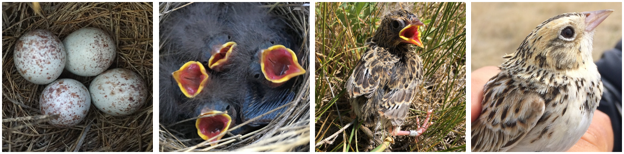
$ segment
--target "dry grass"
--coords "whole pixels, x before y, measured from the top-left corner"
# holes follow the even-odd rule
[[[310,106],[309,89],[309,72],[308,70],[302,79],[293,85],[301,85],[293,88],[298,92],[294,100],[282,106],[288,109],[268,125],[258,130],[239,136],[230,137],[221,139],[216,146],[212,146],[206,141],[197,144],[197,139],[190,138],[186,138],[180,130],[176,130],[171,126],[160,125],[159,135],[160,151],[233,151],[246,152],[269,151],[275,152],[290,151],[309,151],[310,131],[310,112],[308,107]],[[261,7],[271,8],[270,12],[283,18],[290,24],[289,26],[297,32],[302,41],[300,54],[304,55],[300,60],[304,62],[302,68],[309,68],[309,39],[309,10],[308,3],[261,3]],[[160,8],[160,22],[166,21],[171,12],[182,9],[190,3],[161,3]],[[161,39],[161,47],[168,42]],[[238,124],[240,125],[229,129],[231,131],[244,124]],[[246,122],[254,121],[252,119]]]
[[[46,85],[36,85],[29,82],[19,75],[14,66],[13,57],[13,46],[22,34],[35,29],[46,29],[57,35],[61,40],[74,31],[83,27],[97,27],[111,34],[117,47],[117,56],[110,68],[127,68],[139,74],[148,85],[149,90],[152,86],[152,51],[153,47],[152,36],[152,3],[41,3],[41,9],[36,14],[32,7],[32,3],[3,3],[2,30],[2,70],[3,74],[2,81],[2,152],[21,151],[152,151],[153,115],[152,93],[151,89],[145,104],[140,110],[128,116],[116,117],[104,114],[92,105],[86,118],[79,124],[70,128],[57,128],[48,124],[46,116],[43,116],[39,110],[38,98]],[[66,71],[58,78],[73,78],[88,86],[94,77],[80,77]]]
[[[417,53],[423,58],[425,82],[419,87],[419,92],[412,103],[408,118],[401,129],[408,130],[416,130],[416,116],[423,120],[427,110],[433,109],[432,120],[435,124],[419,137],[417,142],[415,137],[396,137],[395,142],[391,147],[390,151],[465,151],[465,82],[465,3],[316,3],[316,68],[315,143],[330,139],[332,135],[338,132],[338,137],[333,142],[316,145],[315,151],[321,152],[352,151],[367,151],[359,146],[368,141],[362,131],[357,131],[358,124],[347,127],[352,121],[351,107],[346,98],[344,86],[361,55],[365,49],[364,44],[365,40],[371,36],[379,24],[382,16],[391,11],[401,8],[417,13],[426,26],[423,36],[423,42],[426,48],[418,48]]]
[[[622,36],[622,3],[599,3],[595,2],[585,3],[574,3],[566,2],[564,3],[472,3],[472,26],[472,45],[471,49],[472,59],[471,69],[474,70],[486,66],[499,66],[503,61],[502,56],[516,51],[523,39],[538,25],[549,18],[567,12],[578,12],[599,10],[606,9],[614,9],[613,13],[597,27],[594,38],[593,45],[593,56],[594,60],[598,60],[603,52],[614,47],[617,42]]]

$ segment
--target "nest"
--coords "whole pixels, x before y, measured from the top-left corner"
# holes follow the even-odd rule
[[[140,110],[128,116],[116,117],[105,114],[92,105],[86,118],[79,124],[70,128],[58,128],[48,124],[50,117],[42,114],[39,109],[39,96],[46,85],[39,85],[33,84],[23,78],[16,70],[13,60],[13,51],[14,45],[21,35],[34,29],[46,29],[58,36],[61,40],[74,31],[84,27],[95,27],[103,30],[111,35],[117,47],[117,56],[109,69],[116,68],[125,68],[136,72],[148,84],[147,88],[151,89],[153,83],[152,62],[153,52],[152,31],[152,3],[36,3],[3,3],[2,44],[3,55],[2,60],[3,81],[2,94],[2,151],[147,151],[152,151],[153,114],[152,91],[148,90],[148,98]],[[82,77],[74,75],[65,70],[59,78],[70,78],[75,79],[88,86],[95,77]]]
[[[267,12],[277,15],[287,21],[289,27],[295,31],[302,41],[300,56],[303,63],[302,67],[308,68],[306,74],[295,85],[301,85],[297,87],[293,87],[297,93],[294,100],[280,107],[287,108],[287,110],[265,127],[249,133],[240,135],[233,136],[219,140],[217,145],[211,147],[209,142],[205,141],[197,144],[193,139],[187,138],[179,132],[163,124],[159,125],[159,133],[160,151],[309,151],[310,133],[310,118],[309,77],[310,73],[308,56],[309,54],[309,25],[308,21],[309,11],[309,3],[260,3],[259,7],[267,7],[271,11]],[[160,22],[166,21],[171,12],[181,9],[192,3],[160,3]],[[167,42],[161,41],[161,46]],[[239,126],[228,129],[233,130]],[[254,121],[252,119],[244,123]]]

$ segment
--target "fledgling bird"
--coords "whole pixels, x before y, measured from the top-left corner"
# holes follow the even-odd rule
[[[524,40],[515,53],[503,56],[506,60],[500,67],[501,72],[489,80],[484,87],[484,97],[482,103],[482,109],[479,118],[472,123],[472,151],[565,151],[572,147],[588,129],[595,111],[601,98],[603,89],[600,75],[592,58],[592,42],[595,29],[613,10],[600,10],[596,11],[577,13],[567,13],[555,16],[538,25]]]
[[[411,104],[418,92],[417,88],[423,79],[423,66],[421,58],[415,53],[415,49],[410,44],[423,47],[420,37],[419,27],[423,26],[423,23],[419,20],[418,16],[405,10],[398,10],[385,15],[373,37],[367,40],[368,51],[365,51],[346,84],[346,88],[350,103],[356,115],[363,122],[365,127],[373,127],[375,132],[380,132],[387,131],[387,134],[391,136],[404,135],[417,136],[425,132],[429,125],[429,118],[432,111],[427,112],[427,117],[422,126],[419,126],[418,130],[406,131],[401,131],[400,128],[403,124],[407,116]],[[381,138],[377,137],[369,136],[370,139],[375,139],[378,145],[381,140],[385,140],[386,132]]]

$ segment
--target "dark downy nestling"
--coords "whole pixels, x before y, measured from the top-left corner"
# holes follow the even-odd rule
[[[294,52],[299,50],[302,40],[297,40],[293,32],[288,29],[284,20],[267,14],[265,9],[259,8],[255,5],[247,3],[233,3],[231,9],[231,14],[226,18],[231,19],[228,23],[229,27],[237,30],[233,37],[235,42],[241,42],[239,50],[241,55],[246,55],[244,60],[248,60],[242,68],[247,69],[240,71],[242,77],[245,78],[248,92],[245,96],[245,103],[242,107],[242,116],[245,121],[265,113],[290,101],[294,98],[295,92],[291,90],[295,82],[305,71],[299,64],[297,56],[306,56]],[[282,109],[252,122],[251,125],[254,126],[265,124],[269,122],[281,113],[285,108]]]
[[[160,108],[161,122],[171,124],[182,120],[200,116],[196,121],[196,132],[205,140],[212,138],[216,140],[220,139],[223,131],[268,112],[293,100],[295,93],[292,88],[297,86],[294,81],[301,77],[306,71],[299,65],[297,52],[302,40],[297,40],[287,28],[285,21],[268,13],[267,8],[259,7],[259,3],[195,3],[173,13],[168,21],[163,21],[161,30],[162,40],[166,40],[161,51],[160,90]],[[286,107],[257,119],[238,129],[231,130],[231,134],[239,134],[252,130],[256,127],[266,125],[278,116]]]
[[[420,37],[419,27],[424,25],[416,15],[404,10],[398,10],[385,15],[373,37],[367,40],[367,44],[368,50],[364,52],[348,81],[346,87],[350,102],[355,113],[365,126],[374,129],[371,133],[366,133],[370,139],[374,139],[374,144],[381,144],[382,140],[393,139],[385,137],[391,136],[404,135],[417,136],[423,133],[431,123],[429,123],[429,117],[432,111],[429,111],[426,119],[422,126],[417,131],[401,131],[400,128],[403,124],[408,114],[409,109],[416,94],[418,93],[417,88],[423,79],[423,66],[421,58],[415,52],[415,48],[409,44],[423,47]],[[366,132],[371,132],[365,128]]]
[[[222,21],[222,12],[217,9],[225,5],[217,4],[215,5],[192,5],[180,10],[174,12],[170,18],[161,24],[161,39],[163,43],[161,50],[160,63],[160,92],[159,96],[160,100],[160,122],[164,124],[171,124],[186,119],[199,116],[204,112],[210,112],[206,109],[223,112],[227,111],[233,117],[217,116],[221,118],[237,120],[236,111],[240,106],[242,99],[237,98],[239,91],[230,87],[240,87],[239,82],[225,82],[228,81],[235,81],[237,78],[219,72],[206,70],[208,67],[207,63],[210,59],[211,55],[220,49],[215,47],[228,42],[222,38],[230,39],[231,37]],[[191,126],[181,126],[179,131],[183,132],[187,135],[195,134],[195,128]],[[222,128],[211,128],[214,129],[224,129],[226,125],[218,125]]]

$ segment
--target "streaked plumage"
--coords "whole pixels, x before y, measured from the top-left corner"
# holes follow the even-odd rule
[[[372,38],[369,39],[367,43],[368,50],[364,52],[360,60],[354,69],[352,74],[347,82],[346,87],[349,100],[355,113],[362,122],[368,127],[373,127],[375,132],[388,130],[389,135],[396,135],[405,121],[411,104],[415,96],[419,93],[417,88],[423,80],[422,61],[420,57],[415,53],[415,48],[409,44],[415,41],[408,41],[400,37],[399,33],[405,28],[411,25],[423,26],[417,16],[405,10],[398,10],[385,15],[380,25]],[[419,32],[412,30],[414,33],[417,37]],[[428,126],[429,122],[425,122],[425,126]],[[376,140],[383,140],[383,138],[376,138]]]
[[[522,43],[515,53],[503,57],[507,60],[500,66],[501,72],[485,84],[481,115],[472,124],[472,151],[565,151],[574,145],[587,130],[602,95],[602,82],[591,55],[594,30],[613,10],[596,11],[579,13],[567,13],[556,16],[545,21],[534,29]]]

